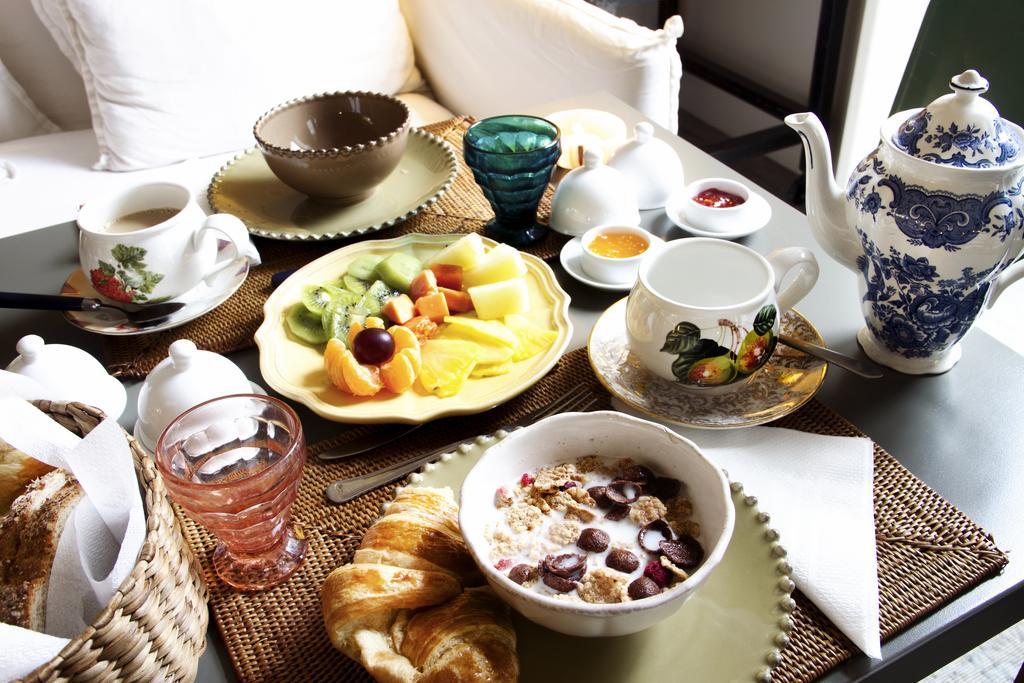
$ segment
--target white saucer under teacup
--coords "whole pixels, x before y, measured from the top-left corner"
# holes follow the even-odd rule
[[[226,301],[244,283],[251,265],[245,256],[234,259],[232,267],[219,271],[207,281],[202,281],[184,294],[171,300],[186,304],[156,324],[136,324],[129,322],[116,311],[102,308],[95,311],[63,311],[64,318],[74,326],[89,332],[112,336],[129,336],[159,332],[183,325],[213,310]],[[80,269],[76,269],[63,284],[60,294],[87,297],[98,296],[90,281]],[[220,250],[233,249],[230,244],[222,241],[219,245]]]

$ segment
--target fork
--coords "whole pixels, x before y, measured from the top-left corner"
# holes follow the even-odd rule
[[[326,487],[325,495],[329,502],[338,504],[347,502],[367,492],[406,476],[428,463],[453,450],[467,440],[463,439],[448,444],[425,454],[418,455],[375,472],[346,479],[335,480]],[[515,422],[502,429],[509,432],[529,425],[541,419],[560,412],[584,411],[596,404],[599,398],[592,393],[593,384],[580,384],[552,403],[534,410]]]

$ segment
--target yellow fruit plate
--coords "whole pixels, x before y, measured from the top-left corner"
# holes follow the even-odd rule
[[[329,282],[343,275],[352,259],[364,254],[385,255],[403,250],[425,261],[463,235],[436,235],[408,234],[393,239],[364,241],[341,248],[305,265],[278,287],[264,304],[264,320],[254,337],[260,352],[260,370],[267,384],[281,394],[303,404],[322,417],[334,421],[350,423],[421,423],[440,417],[482,412],[507,401],[526,390],[547,373],[562,355],[572,336],[572,326],[568,316],[569,296],[559,285],[551,268],[537,257],[522,252],[527,269],[525,278],[529,293],[530,309],[524,315],[537,325],[556,331],[558,336],[548,349],[530,358],[515,363],[511,372],[499,376],[468,379],[456,395],[442,398],[427,392],[417,382],[410,390],[398,395],[384,391],[371,398],[357,398],[340,391],[329,382],[324,369],[323,346],[312,346],[293,337],[287,329],[285,319],[291,306],[299,301],[303,285]],[[490,249],[498,243],[484,237],[484,244]]]

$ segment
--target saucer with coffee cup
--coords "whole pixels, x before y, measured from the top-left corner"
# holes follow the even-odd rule
[[[689,238],[672,241],[641,263],[638,279],[626,302],[625,321],[629,349],[648,371],[687,390],[698,392],[727,392],[743,386],[770,360],[778,340],[782,315],[811,291],[818,277],[818,264],[810,250],[800,247],[781,248],[764,257],[743,245],[712,238]],[[790,282],[782,286],[791,272]]]
[[[80,264],[83,272],[100,298],[119,304],[147,305],[180,297],[202,283],[209,283],[221,273],[236,267],[238,260],[245,257],[253,264],[259,264],[259,257],[242,221],[228,214],[205,215],[186,186],[168,182],[156,182],[139,185],[87,202],[78,213]],[[231,249],[219,249],[218,238],[227,240]]]

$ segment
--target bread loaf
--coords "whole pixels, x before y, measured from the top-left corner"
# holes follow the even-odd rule
[[[0,515],[4,514],[9,510],[14,499],[23,493],[30,482],[54,469],[54,468],[30,457],[0,439]]]
[[[40,631],[45,631],[46,598],[50,573],[59,540],[67,520],[84,493],[78,483],[66,470],[56,469],[33,481],[22,495],[15,499],[10,509],[0,520],[0,622]]]

